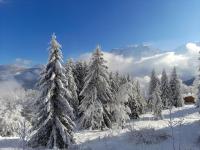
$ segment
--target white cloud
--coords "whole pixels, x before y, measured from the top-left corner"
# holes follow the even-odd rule
[[[200,47],[198,46],[194,43],[188,43],[187,42],[186,47],[188,50],[189,54],[196,55],[198,55],[200,51]]]
[[[116,55],[111,53],[105,52],[104,53],[104,57],[107,62],[107,64],[112,71],[118,71],[122,73],[128,73],[130,68],[131,68],[132,64],[134,61],[135,60],[131,57],[124,57],[121,55]]]
[[[118,71],[121,73],[129,73],[130,70],[129,70],[133,63],[134,62],[133,57],[125,57],[121,55],[118,55],[107,52],[103,52],[104,56],[104,58],[107,62],[107,65],[111,71],[115,72]],[[87,53],[82,55],[81,55],[80,59],[82,60],[89,61],[91,56],[91,53]]]
[[[153,68],[160,74],[163,68],[165,68],[169,74],[174,66],[178,67],[177,68],[177,70],[179,74],[182,78],[187,79],[196,75],[197,75],[198,71],[198,59],[200,48],[199,46],[194,43],[189,43],[184,47],[186,47],[186,51],[181,53],[182,54],[178,54],[175,52],[167,52],[159,54],[154,55],[149,57],[143,57],[138,60],[136,60],[132,57],[125,57],[121,55],[117,55],[112,53],[107,52],[103,52],[104,54],[104,58],[106,59],[109,69],[113,71],[118,71],[122,73],[129,73],[136,77],[142,77],[142,78],[149,75]],[[85,60],[89,58],[91,55],[89,52],[88,54],[84,54],[81,58]]]
[[[29,67],[27,66],[31,65],[31,60],[28,60],[20,58],[16,58],[14,63],[16,66],[25,67]]]

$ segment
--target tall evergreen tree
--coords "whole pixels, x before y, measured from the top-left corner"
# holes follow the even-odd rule
[[[119,73],[120,72],[115,72],[114,76],[113,74],[113,80],[115,85],[116,83],[116,91],[118,91],[121,84],[121,79]]]
[[[154,101],[153,106],[153,110],[155,117],[155,119],[162,119],[163,118],[162,115],[162,109],[163,105],[162,107],[162,101],[160,95],[160,88],[158,84],[157,84],[155,89],[153,93],[153,103]]]
[[[81,61],[77,61],[79,62],[76,62],[74,69],[74,76],[77,88],[77,92],[79,103],[80,105],[80,103],[83,98],[84,97],[80,95],[81,92],[84,86],[84,80],[87,74],[88,70],[88,64],[84,61],[85,62]]]
[[[55,34],[53,34],[50,44],[49,53],[49,60],[41,77],[39,82],[39,86],[41,91],[41,94],[39,98],[36,103],[37,109],[38,109],[37,118],[34,122],[33,131],[32,135],[28,143],[32,147],[43,147],[52,149],[53,148],[59,148],[61,149],[68,148],[70,144],[74,142],[73,137],[73,129],[75,125],[71,119],[73,116],[73,110],[70,106],[68,102],[69,98],[63,96],[67,93],[69,93],[68,89],[66,89],[64,85],[66,84],[67,80],[65,76],[65,69],[62,64],[62,58],[61,45],[57,42]],[[70,95],[67,96],[70,97]]]
[[[105,61],[103,58],[103,54],[101,51],[99,46],[98,46],[92,56],[88,72],[88,74],[85,79],[85,84],[83,89],[80,94],[80,95],[84,96],[83,101],[82,99],[81,104],[79,107],[80,111],[82,115],[80,119],[80,125],[82,128],[97,129],[102,129],[106,127],[111,128],[110,103],[112,102],[113,98],[109,83],[109,75],[107,70],[107,66],[105,65]]]
[[[128,79],[126,75],[122,75],[121,77],[120,75],[120,86],[125,84],[128,83]]]
[[[113,115],[113,119],[118,125],[119,126],[123,128],[126,122],[126,121],[130,119],[129,114],[131,114],[131,111],[127,104],[129,100],[130,95],[132,87],[131,83],[126,83],[120,86],[118,91],[116,92],[114,96],[114,100],[111,106],[111,111]]]
[[[135,83],[132,81],[128,83],[130,84],[129,90],[126,90],[130,93],[128,93],[129,97],[128,100],[128,105],[130,109],[131,113],[129,114],[131,119],[135,119],[139,118],[140,110],[140,106],[139,99]]]
[[[138,80],[136,83],[136,95],[137,93],[136,97],[136,101],[138,101],[139,105],[139,110],[140,114],[143,114],[145,110],[145,108],[147,104],[141,93],[140,84]]]
[[[151,78],[149,86],[149,96],[151,96],[155,90],[155,89],[158,83],[159,85],[160,82],[157,76],[156,75],[155,70],[153,69],[151,74]]]
[[[176,72],[176,68],[174,67],[171,75],[170,82],[170,86],[172,94],[172,102],[171,102],[173,106],[178,107],[182,107],[184,103],[183,100],[181,93],[181,88],[180,79],[179,79],[177,74]]]
[[[119,84],[116,79],[112,72],[110,72],[109,75],[109,79],[112,93],[115,94],[117,91],[118,93],[119,88]]]
[[[172,94],[171,89],[170,87],[168,78],[165,70],[163,70],[161,80],[161,86],[160,88],[161,92],[161,96],[163,107],[164,108],[169,108],[169,107],[171,104],[171,96]]]
[[[130,74],[128,74],[127,77],[126,77],[128,82],[131,82],[132,78],[131,80]]]
[[[69,102],[71,106],[72,106],[74,110],[74,114],[77,115],[79,103],[77,93],[77,87],[75,81],[73,72],[74,68],[74,65],[72,59],[69,59],[66,64],[65,69],[66,69],[66,73],[65,74],[68,82],[66,83],[68,83],[67,86],[71,94],[71,99],[69,99]]]
[[[153,99],[154,101],[153,94],[157,86],[159,87],[160,86],[160,82],[157,76],[156,75],[155,71],[153,68],[151,75],[151,79],[149,85],[149,95],[148,102],[148,106],[152,112],[153,107],[152,109],[153,105],[153,102],[154,104]]]

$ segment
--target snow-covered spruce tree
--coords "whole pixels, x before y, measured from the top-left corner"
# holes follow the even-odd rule
[[[171,107],[171,89],[170,87],[168,78],[165,70],[163,70],[161,80],[161,86],[160,88],[161,92],[161,96],[163,107],[164,109],[169,108],[170,105]]]
[[[129,82],[126,75],[122,75],[121,77],[120,75],[120,86]]]
[[[149,86],[149,95],[150,95],[154,92],[157,85],[157,84],[161,83],[160,82],[157,76],[156,75],[155,70],[153,69],[151,74],[151,78]]]
[[[147,104],[141,93],[140,84],[138,80],[136,83],[136,101],[138,101],[139,105],[139,110],[140,114],[143,114],[145,110],[145,108]]]
[[[162,119],[163,118],[162,115],[162,109],[163,105],[162,107],[162,101],[160,95],[161,91],[160,93],[160,88],[158,84],[157,85],[152,95],[154,104],[153,105],[153,110],[155,117],[155,119]]]
[[[129,113],[129,115],[131,119],[135,119],[139,118],[140,110],[141,105],[140,104],[138,100],[139,100],[138,97],[139,99],[135,83],[132,81],[128,83],[126,83],[130,85],[129,89],[127,89],[128,95],[129,96],[128,99],[128,105],[130,109],[131,113]]]
[[[127,80],[127,82],[131,82],[132,79],[131,78],[129,73],[126,78]]]
[[[84,97],[80,95],[80,93],[82,90],[84,86],[84,80],[87,74],[88,70],[88,64],[84,61],[85,62],[81,61],[77,61],[75,64],[74,70],[73,73],[74,71],[74,76],[77,88],[77,92],[79,103],[80,105],[80,103],[83,98]]]
[[[75,116],[77,116],[79,103],[78,98],[77,92],[77,88],[74,77],[73,73],[74,67],[74,65],[72,59],[69,59],[66,64],[65,66],[66,72],[65,74],[68,82],[67,81],[67,85],[66,85],[69,90],[70,94],[71,94],[71,98],[69,100],[69,104],[73,107]]]
[[[151,79],[149,85],[149,96],[147,104],[148,102],[148,106],[152,112],[153,100],[153,95],[152,94],[154,93],[156,86],[159,86],[160,84],[160,82],[157,76],[156,75],[155,71],[153,68],[151,75]]]
[[[170,86],[172,94],[171,101],[172,105],[176,107],[182,107],[184,104],[183,99],[181,93],[181,88],[180,79],[179,79],[177,74],[176,72],[176,68],[174,67],[171,75],[170,82]]]
[[[84,97],[79,108],[81,115],[80,122],[79,120],[80,126],[81,128],[90,129],[102,129],[106,127],[111,128],[110,102],[111,103],[113,98],[109,83],[109,75],[107,70],[107,66],[105,65],[105,61],[103,58],[103,54],[101,51],[99,46],[98,46],[92,56],[92,57],[89,68],[88,73],[85,79],[85,84],[83,89],[80,95],[84,96]]]
[[[112,72],[110,72],[109,75],[109,79],[112,93],[115,94],[117,91],[118,93],[119,87],[119,81],[118,83],[114,76]]]
[[[131,83],[126,83],[120,86],[118,91],[116,92],[114,96],[114,100],[111,106],[111,111],[113,115],[114,120],[118,125],[119,126],[123,128],[124,128],[124,126],[126,122],[126,121],[130,119],[129,114],[131,114],[131,111],[127,104],[129,100],[132,87]]]
[[[120,72],[115,72],[115,74],[113,76],[114,81],[117,86],[116,87],[116,91],[118,91],[121,84],[121,79],[119,73]]]
[[[39,147],[43,147],[51,149],[53,148],[57,148],[61,149],[68,148],[70,144],[74,143],[73,136],[73,129],[75,125],[71,119],[73,116],[73,110],[69,104],[67,98],[63,96],[70,92],[65,87],[67,80],[65,76],[65,69],[62,64],[62,57],[61,46],[56,40],[55,34],[53,34],[51,39],[49,51],[50,50],[49,61],[41,77],[38,85],[40,86],[41,94],[39,98],[36,102],[38,112],[37,115],[37,120],[34,121],[34,125],[32,129],[32,134],[30,139],[28,142],[29,145],[34,148]]]

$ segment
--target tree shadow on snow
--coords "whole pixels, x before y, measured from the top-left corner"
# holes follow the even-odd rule
[[[194,107],[190,107],[182,109],[181,108],[180,106],[180,108],[176,108],[177,110],[171,113],[172,118],[184,117],[188,115],[193,114],[197,112],[198,112],[198,108]],[[169,114],[165,114],[163,115],[165,119],[169,119],[170,118],[170,114],[168,113]],[[178,110],[179,109],[181,109],[181,112]],[[168,111],[170,110],[166,110],[164,111]]]
[[[158,150],[168,150],[173,149],[173,139],[170,126],[167,126],[167,127],[159,129],[152,131],[157,133],[150,134],[150,138],[156,135],[160,135],[161,133],[161,137],[166,133],[167,138],[158,142],[158,143],[145,143],[139,142],[138,144],[138,138],[142,139],[141,136],[145,136],[149,134],[150,133],[145,133],[141,132],[141,134],[134,134],[135,130],[130,130],[127,132],[119,134],[120,135],[113,136],[112,133],[106,135],[102,138],[98,138],[91,140],[89,140],[84,143],[78,145],[79,149],[82,150],[103,150],[101,149],[110,150],[122,150],[120,149],[127,150],[147,150],[151,149]],[[176,149],[187,150],[185,149],[195,150],[199,150],[199,145],[197,144],[200,134],[198,131],[200,130],[200,122],[198,121],[193,121],[195,122],[177,125],[173,127],[174,133],[174,140]],[[189,113],[191,112],[190,108],[188,109]],[[135,135],[139,136],[140,137],[134,137]]]
[[[0,149],[3,148],[22,148],[22,141],[18,138],[6,138],[4,139],[0,139]]]
[[[171,117],[174,118],[178,118],[183,117],[183,118],[191,114],[196,113],[200,110],[199,109],[195,107],[189,107],[182,109],[180,106],[180,108],[176,108],[176,110],[171,112]],[[154,119],[153,115],[149,114],[149,116],[144,116],[136,120],[133,121],[141,121],[139,120],[143,121],[150,120],[154,120]],[[163,114],[163,119],[170,119],[170,117],[169,110],[164,110],[165,113],[168,112],[166,113],[168,114]],[[180,109],[180,111],[178,110]]]

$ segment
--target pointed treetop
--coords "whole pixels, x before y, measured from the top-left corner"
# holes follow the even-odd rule
[[[54,32],[52,35],[52,40],[55,40],[56,38],[56,34]]]
[[[153,74],[157,73],[155,72],[155,68],[152,69],[152,74]]]
[[[173,76],[177,76],[176,67],[174,66],[172,73]]]
[[[165,78],[167,75],[166,70],[164,68],[162,72],[162,77],[160,78]]]
[[[73,59],[72,58],[68,58],[70,59],[67,59],[67,63],[73,63]]]
[[[97,60],[102,62],[103,63],[107,62],[103,59],[103,54],[101,50],[101,48],[98,44],[94,51],[92,55],[94,57],[91,59],[96,61]],[[96,59],[97,58],[99,59]]]
[[[55,49],[60,49],[62,46],[57,42],[55,33],[53,33],[51,37],[51,42],[50,43],[54,50]]]
[[[101,51],[101,46],[98,44],[96,48],[95,53],[99,54]]]
[[[61,50],[62,46],[60,45],[56,39],[56,36],[54,32],[51,37],[50,45],[49,50],[50,51],[49,58],[50,63],[51,62],[55,60],[55,59],[59,59],[62,63],[63,60],[61,59],[63,58]]]
[[[176,71],[176,67],[174,65],[173,70],[175,73]]]
[[[97,49],[99,49],[100,51],[101,47],[100,44],[97,44],[96,50]]]
[[[73,58],[69,58],[69,61],[72,62],[74,61]]]
[[[162,73],[166,73],[166,70],[164,69],[163,68]]]

